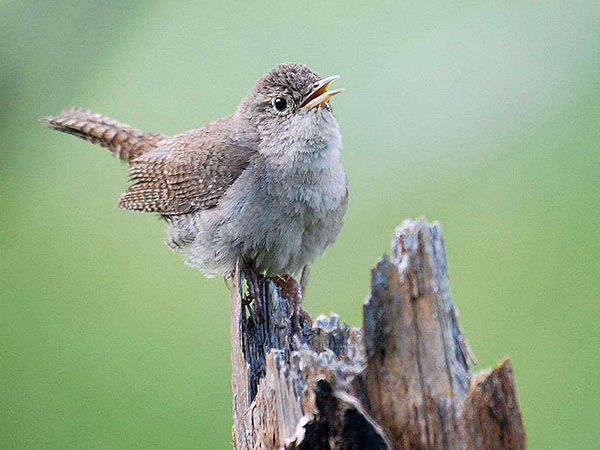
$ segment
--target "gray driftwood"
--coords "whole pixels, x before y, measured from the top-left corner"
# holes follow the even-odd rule
[[[524,449],[526,445],[510,361],[506,358],[496,368],[471,375],[471,368],[474,358],[458,322],[458,316],[450,295],[444,244],[440,224],[406,220],[393,234],[393,259],[384,256],[373,270],[371,292],[363,307],[363,328],[351,328],[335,315],[318,317],[312,325],[295,331],[291,320],[292,308],[272,281],[258,277],[260,299],[249,302],[239,269],[234,277],[231,293],[231,342],[233,402],[233,437],[236,450],[265,449]]]

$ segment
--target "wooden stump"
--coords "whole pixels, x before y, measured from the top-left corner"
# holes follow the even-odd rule
[[[351,328],[335,315],[318,317],[311,326],[294,331],[291,306],[272,281],[259,277],[259,298],[248,304],[242,275],[236,270],[231,291],[231,347],[234,427],[232,431],[236,450],[262,449],[525,449],[526,443],[510,362],[507,358],[494,369],[471,375],[471,366],[474,358],[458,322],[458,316],[450,295],[444,243],[440,225],[422,220],[406,220],[395,232],[392,240],[393,258],[383,257],[372,272],[371,294],[363,306],[363,328]]]

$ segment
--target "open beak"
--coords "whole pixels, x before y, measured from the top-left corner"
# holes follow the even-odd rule
[[[309,110],[327,103],[332,97],[344,91],[344,89],[338,89],[328,92],[327,89],[330,83],[336,79],[340,78],[337,74],[323,79],[315,83],[313,90],[307,95],[298,108],[304,108]]]

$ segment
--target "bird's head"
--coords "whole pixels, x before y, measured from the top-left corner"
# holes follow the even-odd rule
[[[255,82],[254,86],[247,96],[243,99],[234,116],[240,127],[248,132],[262,154],[287,159],[299,156],[314,157],[332,147],[337,151],[341,146],[341,139],[338,125],[329,103],[331,98],[344,90],[342,89],[327,91],[329,86],[338,76],[322,78],[306,66],[298,64],[287,63],[279,65]]]

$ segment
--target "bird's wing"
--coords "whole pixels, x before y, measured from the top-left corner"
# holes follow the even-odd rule
[[[122,194],[117,207],[130,210],[161,213],[163,215],[176,215],[216,206],[219,200],[247,166],[252,155],[250,150],[236,146],[220,132],[218,127],[212,125],[177,136],[132,161],[129,172],[133,185]]]

